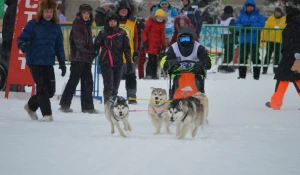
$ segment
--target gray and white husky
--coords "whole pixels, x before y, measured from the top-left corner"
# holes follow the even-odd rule
[[[126,99],[120,96],[113,96],[111,97],[110,97],[109,101],[106,102],[105,107],[105,111],[106,117],[109,121],[111,125],[111,134],[114,134],[115,130],[114,131],[114,126],[116,126],[119,132],[122,137],[126,137],[123,130],[122,129],[119,124],[119,121],[122,121],[124,125],[124,130],[127,131],[131,131],[132,129],[130,125],[128,120],[129,110],[128,104],[126,103]]]
[[[192,135],[193,139],[196,136],[198,128],[201,126],[202,128],[205,124],[208,113],[208,105],[207,101],[206,101],[202,103],[200,99],[195,97],[186,97],[188,98],[177,99],[172,101],[168,110],[168,113],[170,121],[176,123],[176,135],[178,139],[184,139],[189,129],[193,130],[192,131]]]
[[[170,129],[169,128],[171,123],[168,117],[167,111],[169,106],[169,103],[167,99],[168,98],[166,90],[161,88],[152,88],[151,97],[148,107],[148,114],[151,120],[154,127],[155,127],[156,131],[154,134],[160,134],[161,128],[163,123],[165,123],[166,131],[168,133],[170,133]]]

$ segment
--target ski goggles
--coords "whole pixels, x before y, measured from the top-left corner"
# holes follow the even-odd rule
[[[183,35],[179,36],[179,42],[191,42],[191,37],[187,35]]]
[[[167,2],[164,2],[160,3],[160,6],[168,6],[168,3]]]

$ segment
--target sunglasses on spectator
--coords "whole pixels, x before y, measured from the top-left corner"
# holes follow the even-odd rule
[[[168,3],[166,2],[162,2],[164,3],[160,3],[160,6],[168,6]]]

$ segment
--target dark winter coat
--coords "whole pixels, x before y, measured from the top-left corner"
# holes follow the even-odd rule
[[[295,53],[300,53],[300,19],[298,16],[298,19],[291,20],[289,23],[288,21],[286,27],[283,31],[282,36],[282,59],[279,64],[278,67],[277,71],[275,75],[275,79],[282,81],[289,81],[300,80],[300,74],[295,74],[295,73],[291,71],[291,66],[292,67],[295,60],[295,56],[294,58]]]
[[[179,24],[181,19],[183,19],[185,22],[187,27],[188,26],[192,28],[194,32],[193,37],[194,35],[194,40],[198,42],[199,42],[198,35],[197,36],[196,31],[194,27],[191,23],[190,19],[185,15],[181,15],[177,16],[174,20],[174,33],[170,42],[170,46],[171,45],[176,42],[177,42],[178,32],[179,34],[180,28],[180,24]]]
[[[194,8],[190,5],[181,9],[181,13],[187,15],[191,22],[194,27],[195,27],[197,36],[198,38],[201,32],[202,24],[202,20],[203,22],[201,15],[200,16],[200,11],[196,8]]]
[[[70,60],[72,61],[76,61],[92,63],[96,55],[95,54],[93,46],[93,42],[91,28],[91,21],[84,21],[78,14],[76,18],[73,22],[72,27],[72,28],[69,39],[70,45]]]
[[[264,27],[265,23],[265,19],[263,15],[259,13],[259,11],[256,7],[256,4],[254,0],[247,0],[244,5],[240,12],[240,16],[238,18],[235,22],[235,26],[244,27],[248,25],[248,26],[255,27]],[[242,29],[239,36],[240,38],[240,40],[239,40],[241,44],[249,43],[253,44],[257,44],[257,39],[258,41],[260,40],[256,38],[259,37],[260,33],[253,29],[251,34],[251,32],[250,31],[246,30],[246,31]],[[249,4],[250,4],[254,6],[255,8],[251,13],[247,13],[246,10],[246,5]],[[246,33],[246,38],[245,35],[245,31]]]
[[[95,50],[99,50],[101,46],[100,61],[100,65],[103,66],[119,67],[123,65],[123,54],[125,55],[126,61],[127,62],[129,63],[131,59],[131,53],[129,41],[128,37],[126,33],[123,29],[119,28],[119,22],[118,20],[118,25],[115,27],[113,29],[106,25],[103,30],[100,31],[94,42],[94,48]],[[116,20],[118,18],[116,14],[112,12],[107,15],[107,17],[113,15],[114,15]],[[107,24],[108,22],[106,18]]]
[[[143,43],[146,42],[148,43],[148,49],[145,49],[146,53],[156,55],[160,52],[161,47],[166,47],[165,30],[165,26],[164,22],[157,22],[155,18],[155,17],[152,16],[146,21],[144,30],[142,32],[142,41]]]
[[[4,42],[5,41],[10,42],[12,40],[13,36],[14,27],[16,14],[16,11],[18,0],[8,0],[4,3],[8,6],[5,12],[3,20],[2,37]]]
[[[27,48],[26,53],[26,65],[55,65],[55,55],[60,60],[65,61],[65,55],[63,43],[63,36],[61,28],[59,24],[57,24],[53,21],[48,21],[41,17],[40,22],[37,22],[33,19],[27,23],[17,41],[18,49],[22,43],[30,43]]]
[[[95,22],[97,26],[105,26],[105,19],[108,12],[110,12],[110,10],[106,11],[101,7],[97,7],[99,8],[95,9],[96,14],[95,15]]]

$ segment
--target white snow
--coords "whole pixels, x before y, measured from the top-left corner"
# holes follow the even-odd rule
[[[115,135],[110,135],[110,126],[104,115],[103,105],[96,101],[94,106],[103,113],[95,115],[81,113],[80,98],[75,97],[72,102],[74,113],[66,114],[59,111],[59,100],[52,99],[53,115],[55,122],[51,123],[42,123],[35,121],[31,121],[24,111],[23,106],[28,101],[28,95],[16,95],[11,92],[11,98],[4,100],[4,93],[0,94],[0,175],[7,175],[100,175],[219,175],[300,175],[300,165],[300,107],[299,98],[295,89],[291,83],[287,91],[282,108],[279,112],[268,108],[264,105],[270,98],[274,90],[275,82],[272,75],[262,75],[259,81],[254,81],[250,72],[245,80],[236,80],[238,73],[230,74],[210,74],[206,82],[206,89],[209,100],[210,109],[209,114],[209,122],[204,131],[199,131],[197,137],[193,140],[189,133],[185,140],[177,140],[174,135],[175,125],[171,126],[172,134],[167,136],[164,132],[160,135],[153,135],[154,129],[146,112],[130,113],[129,120],[132,126],[133,131],[127,134],[129,138],[122,138],[117,131]],[[168,80],[138,80],[138,98],[150,98],[151,87],[168,88]],[[56,66],[57,88],[57,94],[61,94],[61,88],[68,79],[68,75],[63,78],[59,76],[60,72]],[[130,109],[147,110],[148,101],[138,101],[138,105],[130,106]],[[125,96],[124,80],[120,87],[120,95]],[[41,117],[40,110],[38,116]]]

